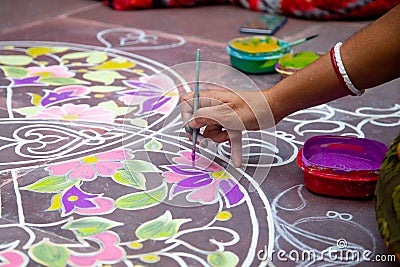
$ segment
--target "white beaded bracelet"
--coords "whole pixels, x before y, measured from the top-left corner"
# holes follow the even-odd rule
[[[339,42],[334,46],[333,51],[334,61],[335,66],[340,73],[341,77],[338,76],[339,79],[343,78],[344,83],[349,90],[355,95],[359,96],[363,94],[365,90],[360,90],[355,87],[351,81],[345,69],[343,62],[341,58],[340,51],[342,44],[343,43]]]

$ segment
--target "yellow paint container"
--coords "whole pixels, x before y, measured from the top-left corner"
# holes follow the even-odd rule
[[[292,48],[288,46],[289,43],[283,40],[270,36],[251,36],[247,37],[244,37],[232,39],[227,46],[226,50],[230,56],[231,65],[236,68],[244,72],[252,74],[261,73],[269,73],[275,71],[275,66],[279,59],[284,55],[291,52]]]

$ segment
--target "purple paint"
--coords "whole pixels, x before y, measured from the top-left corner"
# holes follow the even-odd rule
[[[186,165],[174,165],[176,166],[171,165],[173,166],[168,166],[172,171],[178,174],[185,175],[196,175],[201,174],[204,172],[200,170],[198,170],[193,171],[192,168],[191,170],[192,166]],[[193,157],[191,158],[193,159]],[[193,160],[191,161],[193,162]]]
[[[192,164],[192,168],[195,169],[195,157],[196,159],[195,154],[195,147],[194,149],[193,147],[191,156]]]
[[[72,91],[60,92],[62,93],[51,92],[45,97],[41,100],[42,107],[43,106],[47,106],[53,103],[54,103],[75,97],[73,95],[74,92],[71,90]]]
[[[124,93],[125,94],[136,96],[158,96],[161,94],[158,92],[147,90],[140,90],[138,91],[132,91]]]
[[[39,76],[33,76],[35,77],[30,77],[19,79],[15,78],[13,79],[14,85],[15,86],[32,85],[44,85],[44,83],[38,82],[36,81],[41,77]]]
[[[235,183],[228,179],[229,180],[222,180],[220,183],[220,187],[224,193],[228,200],[230,205],[233,205],[241,201],[241,200],[244,196],[244,194],[240,191],[239,186]]]
[[[99,197],[97,196],[99,195],[89,194],[88,194],[84,192],[75,186],[73,186],[64,193],[61,199],[61,201],[65,209],[65,213],[68,213],[72,211],[75,207],[84,208],[92,208],[97,206],[88,199]],[[71,200],[70,201],[70,197],[75,197]]]
[[[160,108],[165,104],[172,98],[169,97],[162,96],[160,97],[156,97],[148,99],[143,102],[143,107],[141,113],[142,114],[146,113],[147,112],[155,110]]]
[[[357,138],[337,136],[316,136],[307,140],[304,145],[302,159],[304,166],[325,169],[327,168],[336,171],[342,171],[346,172],[355,171],[374,171],[379,170],[388,148],[385,144],[373,140],[362,138]]]

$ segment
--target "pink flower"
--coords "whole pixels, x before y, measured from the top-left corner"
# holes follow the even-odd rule
[[[34,115],[28,116],[29,118],[42,119],[55,119],[67,121],[88,121],[99,122],[110,123],[114,122],[114,115],[112,111],[104,109],[103,107],[97,107],[99,106],[91,107],[86,104],[79,104],[77,105],[68,103],[70,104],[65,104],[60,107],[58,106],[54,106],[43,109]]]
[[[195,168],[192,167],[191,151],[182,151],[178,153],[182,156],[173,158],[173,161],[178,164],[166,166],[170,171],[164,173],[165,181],[169,183],[174,183],[171,189],[171,197],[184,192],[190,192],[186,197],[188,201],[195,202],[199,202],[205,204],[211,204],[216,202],[220,197],[224,197],[226,201],[227,207],[232,207],[241,204],[244,200],[244,195],[234,178],[220,166],[204,157],[200,155],[196,155],[195,164]]]
[[[29,259],[26,255],[16,250],[10,249],[6,249],[8,250],[0,251],[0,266],[3,267],[20,267],[27,266]]]
[[[114,264],[120,262],[125,256],[125,251],[118,245],[120,240],[118,235],[111,231],[107,231],[89,237],[87,238],[99,244],[99,250],[95,252],[91,253],[87,253],[81,254],[72,252],[69,260],[73,266],[79,266],[83,267],[92,266],[103,266],[103,264]]]
[[[54,176],[65,176],[71,179],[80,179],[90,181],[95,179],[98,175],[102,176],[109,177],[113,176],[118,170],[124,166],[123,161],[132,157],[124,150],[115,150],[109,152],[101,153],[85,157],[80,160],[57,164],[47,167],[47,170],[51,172]]]
[[[115,203],[114,199],[100,196],[92,200],[95,205],[95,207],[91,208],[77,208],[75,209],[75,213],[83,215],[99,215],[108,214],[114,211],[115,209]]]
[[[74,73],[70,71],[65,67],[64,66],[54,65],[55,66],[37,67],[31,67],[27,68],[29,72],[29,76],[53,77],[73,77]]]

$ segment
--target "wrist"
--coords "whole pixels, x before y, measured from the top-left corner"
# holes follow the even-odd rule
[[[281,101],[279,100],[279,96],[274,92],[277,91],[273,88],[277,86],[276,84],[274,87],[262,90],[262,92],[264,96],[268,103],[269,107],[271,111],[274,122],[275,125],[279,123],[285,116],[282,109],[282,105],[280,105]]]

